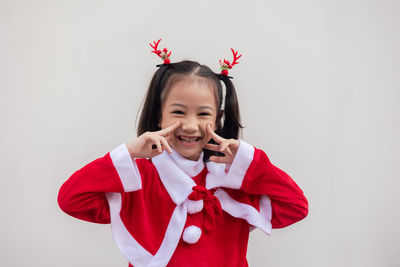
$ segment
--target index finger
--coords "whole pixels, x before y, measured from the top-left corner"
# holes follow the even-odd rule
[[[175,123],[170,126],[159,131],[157,132],[161,135],[163,135],[163,136],[168,134],[173,131],[178,127],[179,127],[180,123],[180,121],[176,121]]]
[[[207,128],[208,132],[211,136],[216,142],[222,143],[225,139],[218,135],[214,132],[209,124],[208,123]]]

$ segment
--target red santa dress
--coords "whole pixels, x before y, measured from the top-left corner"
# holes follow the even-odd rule
[[[67,214],[86,221],[105,224],[111,223],[113,237],[120,251],[129,260],[129,266],[139,267],[148,266],[158,267],[165,266],[183,267],[190,266],[209,267],[234,266],[243,267],[247,266],[246,254],[249,232],[257,227],[270,236],[272,228],[282,228],[303,219],[308,214],[308,203],[302,191],[289,175],[273,165],[264,152],[240,140],[240,144],[234,160],[229,166],[212,162],[203,163],[203,155],[196,161],[187,160],[174,150],[172,154],[165,152],[150,159],[132,159],[124,143],[106,155],[93,161],[74,173],[60,188],[58,199],[59,206]]]

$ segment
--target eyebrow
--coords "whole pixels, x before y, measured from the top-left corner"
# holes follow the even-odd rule
[[[213,111],[214,109],[212,107],[208,106],[202,106],[198,108],[201,109],[209,109]]]
[[[186,108],[186,106],[182,104],[176,103],[174,103],[169,106],[173,107],[171,106],[176,106],[184,108]]]
[[[171,107],[176,106],[183,108],[186,108],[186,106],[182,104],[178,103],[174,103],[170,105]],[[214,109],[212,107],[208,106],[200,106],[199,109],[208,109],[213,111]]]

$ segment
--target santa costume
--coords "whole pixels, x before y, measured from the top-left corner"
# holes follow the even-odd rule
[[[174,150],[172,154],[165,152],[150,159],[132,159],[124,143],[104,156],[93,161],[74,173],[60,188],[58,202],[61,209],[68,214],[77,218],[94,223],[111,224],[112,233],[118,248],[129,262],[129,266],[140,267],[149,266],[156,267],[169,266],[180,267],[194,266],[209,267],[234,266],[243,267],[248,266],[246,258],[247,245],[250,231],[257,227],[270,236],[272,228],[281,228],[292,224],[304,218],[308,212],[308,203],[302,191],[289,175],[272,164],[263,151],[240,140],[240,145],[232,164],[228,165],[203,160],[203,152],[198,161],[187,160]]]

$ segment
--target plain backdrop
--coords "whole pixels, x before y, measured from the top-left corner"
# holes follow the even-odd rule
[[[64,214],[56,204],[59,187],[73,172],[121,144],[136,137],[135,119],[151,77],[160,61],[150,50],[149,42],[162,38],[161,46],[172,50],[172,62],[187,59],[196,60],[219,72],[219,59],[231,59],[231,46],[243,54],[239,64],[230,73],[238,93],[243,125],[243,140],[265,151],[275,165],[288,172],[304,191],[310,205],[309,215],[306,219],[284,229],[274,230],[270,237],[257,230],[251,233],[248,248],[248,264],[253,267],[333,266],[388,267],[400,266],[399,152],[400,120],[400,49],[400,2],[386,0],[236,1],[114,1],[86,0],[54,1],[0,0],[0,172],[0,236],[0,266],[75,266],[128,266],[128,262],[118,250],[112,238],[110,226],[87,223]]]

